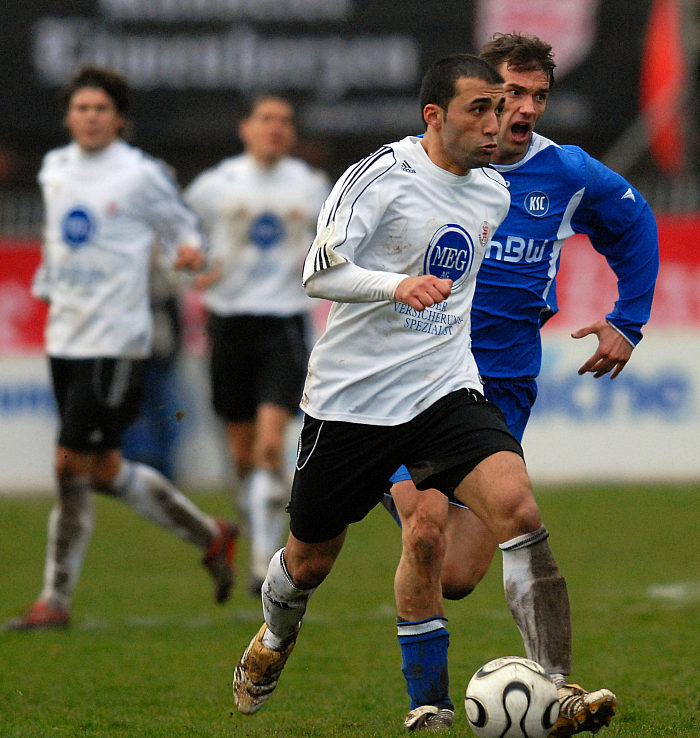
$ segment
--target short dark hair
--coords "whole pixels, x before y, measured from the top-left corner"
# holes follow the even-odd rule
[[[421,111],[429,104],[434,104],[446,110],[451,100],[455,97],[457,80],[461,78],[474,78],[482,80],[490,84],[503,84],[503,78],[489,63],[477,56],[471,54],[461,53],[444,57],[432,64],[423,78],[419,96]]]
[[[496,68],[505,62],[508,68],[512,68],[518,71],[542,71],[547,76],[550,89],[554,84],[554,69],[556,65],[553,58],[552,47],[535,35],[516,33],[496,33],[482,48],[479,56]]]
[[[124,75],[116,70],[104,67],[86,66],[78,70],[65,87],[62,92],[61,98],[64,110],[68,110],[72,96],[79,90],[85,88],[94,88],[101,89],[113,100],[116,110],[122,115],[127,115],[130,109],[131,93],[129,85]]]

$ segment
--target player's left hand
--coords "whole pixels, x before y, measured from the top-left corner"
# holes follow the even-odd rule
[[[574,338],[580,338],[592,334],[596,334],[598,338],[598,349],[579,369],[577,374],[581,375],[591,371],[596,379],[612,371],[609,379],[613,379],[625,368],[634,347],[626,338],[605,320],[599,320],[594,323],[575,331],[570,335]]]
[[[179,270],[184,269],[188,269],[194,271],[199,271],[204,265],[205,257],[200,249],[184,244],[178,247],[177,254],[174,264],[174,268]]]

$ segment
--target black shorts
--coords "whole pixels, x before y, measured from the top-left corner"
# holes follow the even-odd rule
[[[297,412],[306,374],[309,351],[305,315],[296,315],[288,317],[241,315],[223,317],[211,314],[209,320],[209,333],[211,341],[211,377],[212,401],[215,412],[227,422],[242,422],[254,419],[259,404],[270,403],[287,408],[293,413]]]
[[[121,448],[121,439],[124,429],[138,416],[142,396],[145,360],[113,358],[65,359],[50,357],[50,367],[54,393],[57,403],[60,421],[58,444],[79,452],[87,453]]]
[[[418,489],[436,488],[452,499],[455,489],[480,461],[499,451],[508,450],[523,456],[522,447],[510,433],[499,408],[474,390],[462,389],[445,396],[410,421],[396,426],[380,426],[332,421],[321,421],[305,415],[299,443],[299,450],[289,509],[291,516],[291,531],[296,538],[309,543],[329,540],[340,534],[349,524],[361,520],[379,502],[391,486],[390,477],[402,463],[407,466]]]

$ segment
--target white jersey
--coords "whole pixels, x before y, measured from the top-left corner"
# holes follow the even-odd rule
[[[242,154],[225,160],[215,167],[202,173],[185,191],[185,198],[201,216],[212,246],[212,261],[222,269],[222,278],[204,292],[204,302],[211,312],[224,316],[239,314],[287,316],[308,311],[313,305],[302,289],[300,277],[303,261],[314,236],[317,216],[331,185],[324,174],[296,158],[286,157],[270,167],[261,166],[250,154]]]
[[[75,142],[50,152],[45,157],[39,175],[45,206],[45,227],[42,262],[33,284],[34,294],[50,303],[46,334],[46,346],[48,355],[65,358],[118,357],[136,358],[148,356],[151,348],[152,322],[149,300],[149,275],[152,247],[156,237],[167,252],[184,243],[197,247],[203,246],[197,215],[186,206],[166,168],[137,149],[118,139],[99,153],[84,153]]]
[[[489,169],[475,169],[460,177],[433,164],[416,136],[385,146],[347,170],[326,200],[318,222],[318,234],[305,263],[304,280],[309,294],[334,300],[325,331],[313,349],[300,408],[315,418],[380,425],[397,425],[413,418],[443,396],[460,388],[482,389],[477,369],[469,347],[470,311],[476,276],[488,242],[509,210],[510,198],[501,175]],[[420,312],[392,299],[397,285],[406,277],[426,274],[453,279],[452,295],[439,304]]]

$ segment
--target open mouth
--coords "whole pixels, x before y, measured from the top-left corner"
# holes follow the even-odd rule
[[[521,143],[525,142],[528,138],[530,134],[531,129],[530,125],[523,123],[516,123],[512,125],[510,130],[512,138],[515,142]]]

